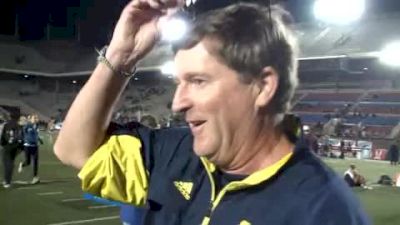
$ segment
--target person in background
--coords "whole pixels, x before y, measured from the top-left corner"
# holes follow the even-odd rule
[[[390,164],[390,165],[394,165],[394,166],[398,164],[399,158],[399,150],[396,144],[392,144],[389,149],[388,156],[389,156]]]
[[[36,184],[40,182],[40,179],[38,175],[39,163],[39,143],[43,145],[43,142],[39,135],[38,123],[39,119],[37,114],[33,114],[29,115],[26,123],[23,127],[24,139],[24,143],[25,161],[19,163],[18,172],[21,173],[24,167],[31,165],[31,160],[33,163],[33,176],[31,184]]]
[[[366,180],[364,176],[363,176],[356,170],[356,166],[353,164],[352,163],[349,167],[349,168],[344,174],[344,179],[347,184],[351,187],[362,187],[366,189],[372,189],[372,188],[366,185]]]
[[[1,149],[2,155],[3,167],[4,167],[3,171],[4,175],[3,186],[5,188],[10,188],[11,184],[14,166],[14,161],[19,151],[22,147],[23,143],[23,132],[22,128],[18,123],[19,115],[11,114],[10,116],[10,120],[4,124],[0,139],[0,144],[2,147],[2,151]]]

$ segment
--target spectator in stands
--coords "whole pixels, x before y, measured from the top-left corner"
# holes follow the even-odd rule
[[[43,142],[39,136],[38,123],[39,120],[36,114],[28,115],[28,119],[26,123],[23,127],[24,139],[24,143],[25,161],[19,163],[18,172],[21,173],[24,167],[31,165],[31,159],[33,162],[33,176],[31,184],[37,184],[40,180],[38,176],[39,158],[39,146],[38,148],[39,143],[43,144]]]
[[[399,150],[396,144],[392,144],[389,149],[388,155],[390,163],[390,165],[397,165],[399,160]]]
[[[257,4],[241,3],[218,9],[196,17],[186,39],[179,47],[175,57],[177,87],[173,101],[173,111],[184,113],[190,128],[153,130],[136,123],[123,125],[109,124],[115,104],[128,82],[127,76],[138,62],[155,46],[158,35],[157,21],[165,18],[177,2],[172,0],[133,0],[125,8],[116,26],[112,40],[106,53],[101,53],[100,62],[72,105],[55,144],[55,153],[63,162],[81,169],[79,176],[82,180],[83,189],[102,196],[139,205],[149,204],[142,224],[215,224],[224,225],[233,224],[318,225],[322,224],[341,225],[361,225],[369,223],[363,211],[341,179],[306,148],[296,148],[284,133],[281,124],[284,114],[288,112],[297,82],[295,41],[285,18],[287,13],[278,7],[268,8]]]
[[[4,124],[3,130],[0,139],[0,144],[2,147],[2,158],[4,170],[3,168],[4,177],[3,186],[5,188],[11,188],[11,183],[14,165],[14,160],[18,153],[22,149],[23,139],[23,134],[22,127],[18,123],[19,115],[11,114],[10,117],[11,119]]]

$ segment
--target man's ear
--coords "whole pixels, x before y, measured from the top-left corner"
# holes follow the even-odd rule
[[[265,108],[270,102],[274,96],[277,90],[279,83],[279,79],[277,71],[273,68],[273,67],[269,66],[263,69],[260,78],[261,79],[256,82],[258,82],[259,92],[255,102],[255,106],[258,108]]]

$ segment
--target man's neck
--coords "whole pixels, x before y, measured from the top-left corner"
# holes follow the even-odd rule
[[[289,141],[286,136],[282,132],[275,130],[268,130],[271,132],[262,131],[257,135],[251,136],[254,138],[248,138],[245,144],[241,145],[242,147],[236,152],[238,152],[232,161],[229,166],[219,168],[223,171],[230,174],[237,174],[248,175],[272,165],[277,162],[285,156],[293,151],[295,145]]]

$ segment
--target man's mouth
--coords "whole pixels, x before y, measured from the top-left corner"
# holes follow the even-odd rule
[[[203,126],[203,124],[207,121],[199,120],[194,120],[192,121],[188,121],[189,126],[193,134],[198,133]]]

